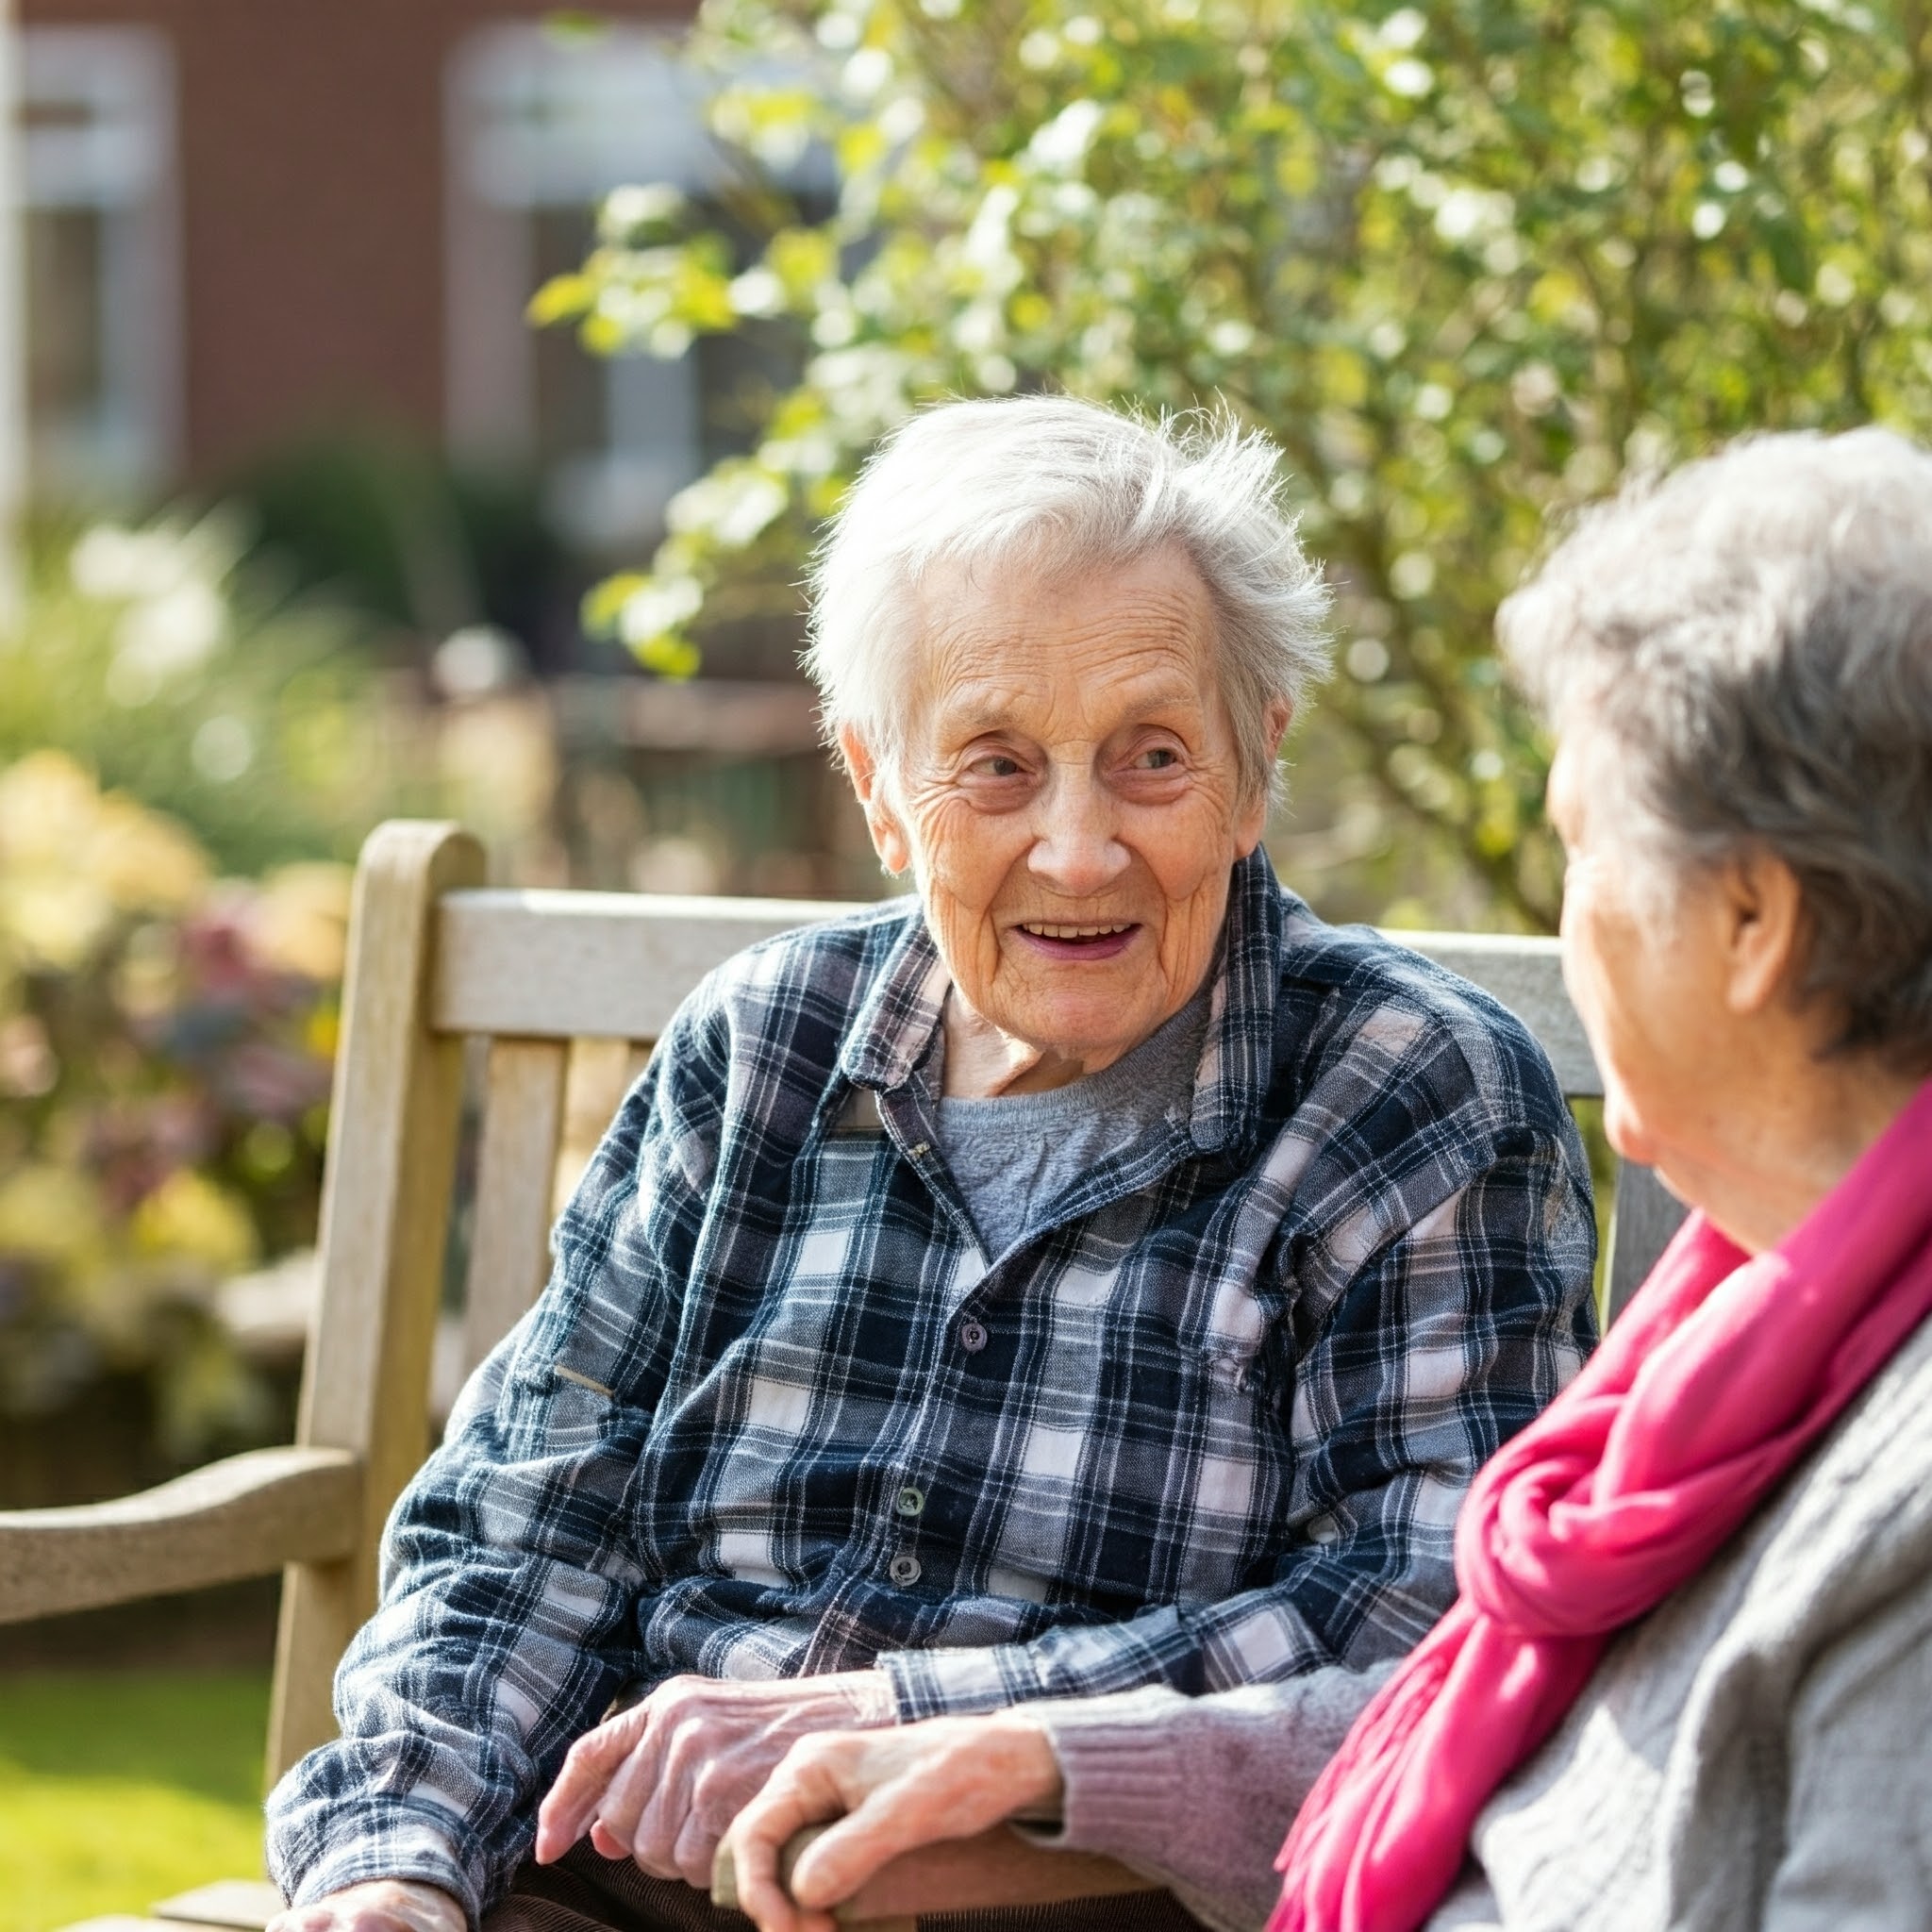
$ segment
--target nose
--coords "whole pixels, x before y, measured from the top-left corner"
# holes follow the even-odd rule
[[[1054,783],[1046,789],[1039,804],[1034,841],[1027,858],[1032,875],[1067,897],[1092,897],[1117,879],[1130,865],[1129,854],[1117,839],[1112,801],[1091,771],[1056,766]]]

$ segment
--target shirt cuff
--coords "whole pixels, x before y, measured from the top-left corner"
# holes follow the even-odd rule
[[[883,1653],[874,1661],[890,1681],[896,1703],[898,1722],[905,1724],[942,1715],[964,1715],[994,1711],[1041,1696],[1043,1689],[1024,1647],[1008,1644],[977,1649],[910,1650]]]
[[[291,1907],[306,1906],[352,1885],[384,1879],[411,1881],[438,1887],[458,1901],[473,1929],[480,1923],[484,1904],[476,1878],[461,1859],[448,1818],[435,1811],[404,1809],[388,1800],[379,1807],[332,1807],[325,1844],[286,1846],[273,1861],[273,1874]]]

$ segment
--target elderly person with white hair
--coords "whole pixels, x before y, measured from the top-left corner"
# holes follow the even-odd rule
[[[1696,1210],[1582,1375],[1478,1476],[1457,1524],[1457,1602],[1407,1662],[1359,1678],[1365,1711],[1313,1789],[1296,1684],[1182,1701],[1164,1690],[801,1743],[734,1827],[741,1892],[765,1932],[797,1932],[897,1852],[1054,1806],[1063,1844],[1113,1851],[1177,1887],[1211,1924],[1284,1932],[1922,1932],[1932,1908],[1932,455],[1871,430],[1756,440],[1598,511],[1502,610],[1503,642],[1559,734],[1548,805],[1570,855],[1563,920],[1566,977],[1605,1077],[1607,1134]],[[789,1900],[774,1880],[774,1851],[800,1824],[847,1814],[797,1864]]]
[[[1324,650],[1324,593],[1278,506],[1273,449],[1226,428],[1147,424],[1068,399],[939,407],[892,438],[841,509],[816,575],[811,667],[880,857],[917,894],[757,947],[714,974],[682,1008],[557,1228],[555,1274],[539,1305],[479,1371],[390,1527],[383,1604],[344,1658],[336,1691],[342,1736],[294,1769],[270,1800],[272,1861],[296,1932],[685,1926],[715,1923],[703,1886],[720,1836],[796,1738],[1158,1685],[1181,1695],[1291,1679],[1304,1687],[1307,1737],[1332,1741],[1353,1712],[1351,1672],[1412,1647],[1454,1593],[1449,1525],[1474,1470],[1575,1375],[1591,1342],[1592,1218],[1581,1150],[1548,1065],[1520,1024],[1472,988],[1366,931],[1331,931],[1277,884],[1259,847],[1281,737]],[[1186,1924],[1158,1895],[1097,1919],[1078,1907],[1029,1924]]]

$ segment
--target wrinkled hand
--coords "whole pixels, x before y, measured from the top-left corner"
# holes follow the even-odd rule
[[[1062,1793],[1062,1774],[1046,1732],[1017,1710],[989,1716],[936,1719],[882,1732],[822,1734],[794,1744],[764,1788],[740,1813],[728,1835],[736,1864],[740,1905],[763,1932],[834,1932],[830,1911],[892,1858],[924,1844],[974,1836],[1008,1819],[1053,1808]],[[791,1898],[778,1878],[779,1853],[797,1830],[834,1819],[841,1820],[807,1850],[791,1875]]]
[[[708,1889],[716,1848],[727,1826],[795,1741],[814,1732],[891,1724],[894,1698],[883,1674],[871,1670],[776,1682],[736,1682],[684,1675],[666,1680],[640,1704],[612,1717],[575,1742],[539,1813],[535,1856],[540,1863],[554,1862],[588,1831],[592,1846],[607,1858],[631,1857],[646,1873]]]
[[[457,1899],[441,1888],[415,1881],[386,1879],[354,1884],[305,1906],[287,1908],[269,1923],[266,1932],[467,1932],[466,1912]]]

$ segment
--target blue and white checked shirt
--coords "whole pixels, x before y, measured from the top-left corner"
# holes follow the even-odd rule
[[[382,1606],[343,1659],[335,1697],[343,1737],[305,1758],[270,1798],[272,1870],[299,1901],[379,1874],[441,1884],[477,1914],[506,1888],[563,1753],[625,1684],[688,1672],[758,1678],[879,1664],[907,1720],[1163,1682],[1191,1694],[1397,1655],[1415,1644],[1453,1596],[1451,1525],[1472,1473],[1559,1391],[1592,1342],[1593,1223],[1585,1159],[1549,1064],[1520,1023],[1473,987],[1363,929],[1329,929],[1278,885],[1261,853],[1239,865],[1191,1108],[1084,1176],[1016,1247],[988,1257],[939,1154],[927,1065],[949,980],[909,901],[758,945],[713,974],[684,1006],[609,1130],[555,1235],[555,1271],[541,1302],[481,1368],[390,1524]]]

